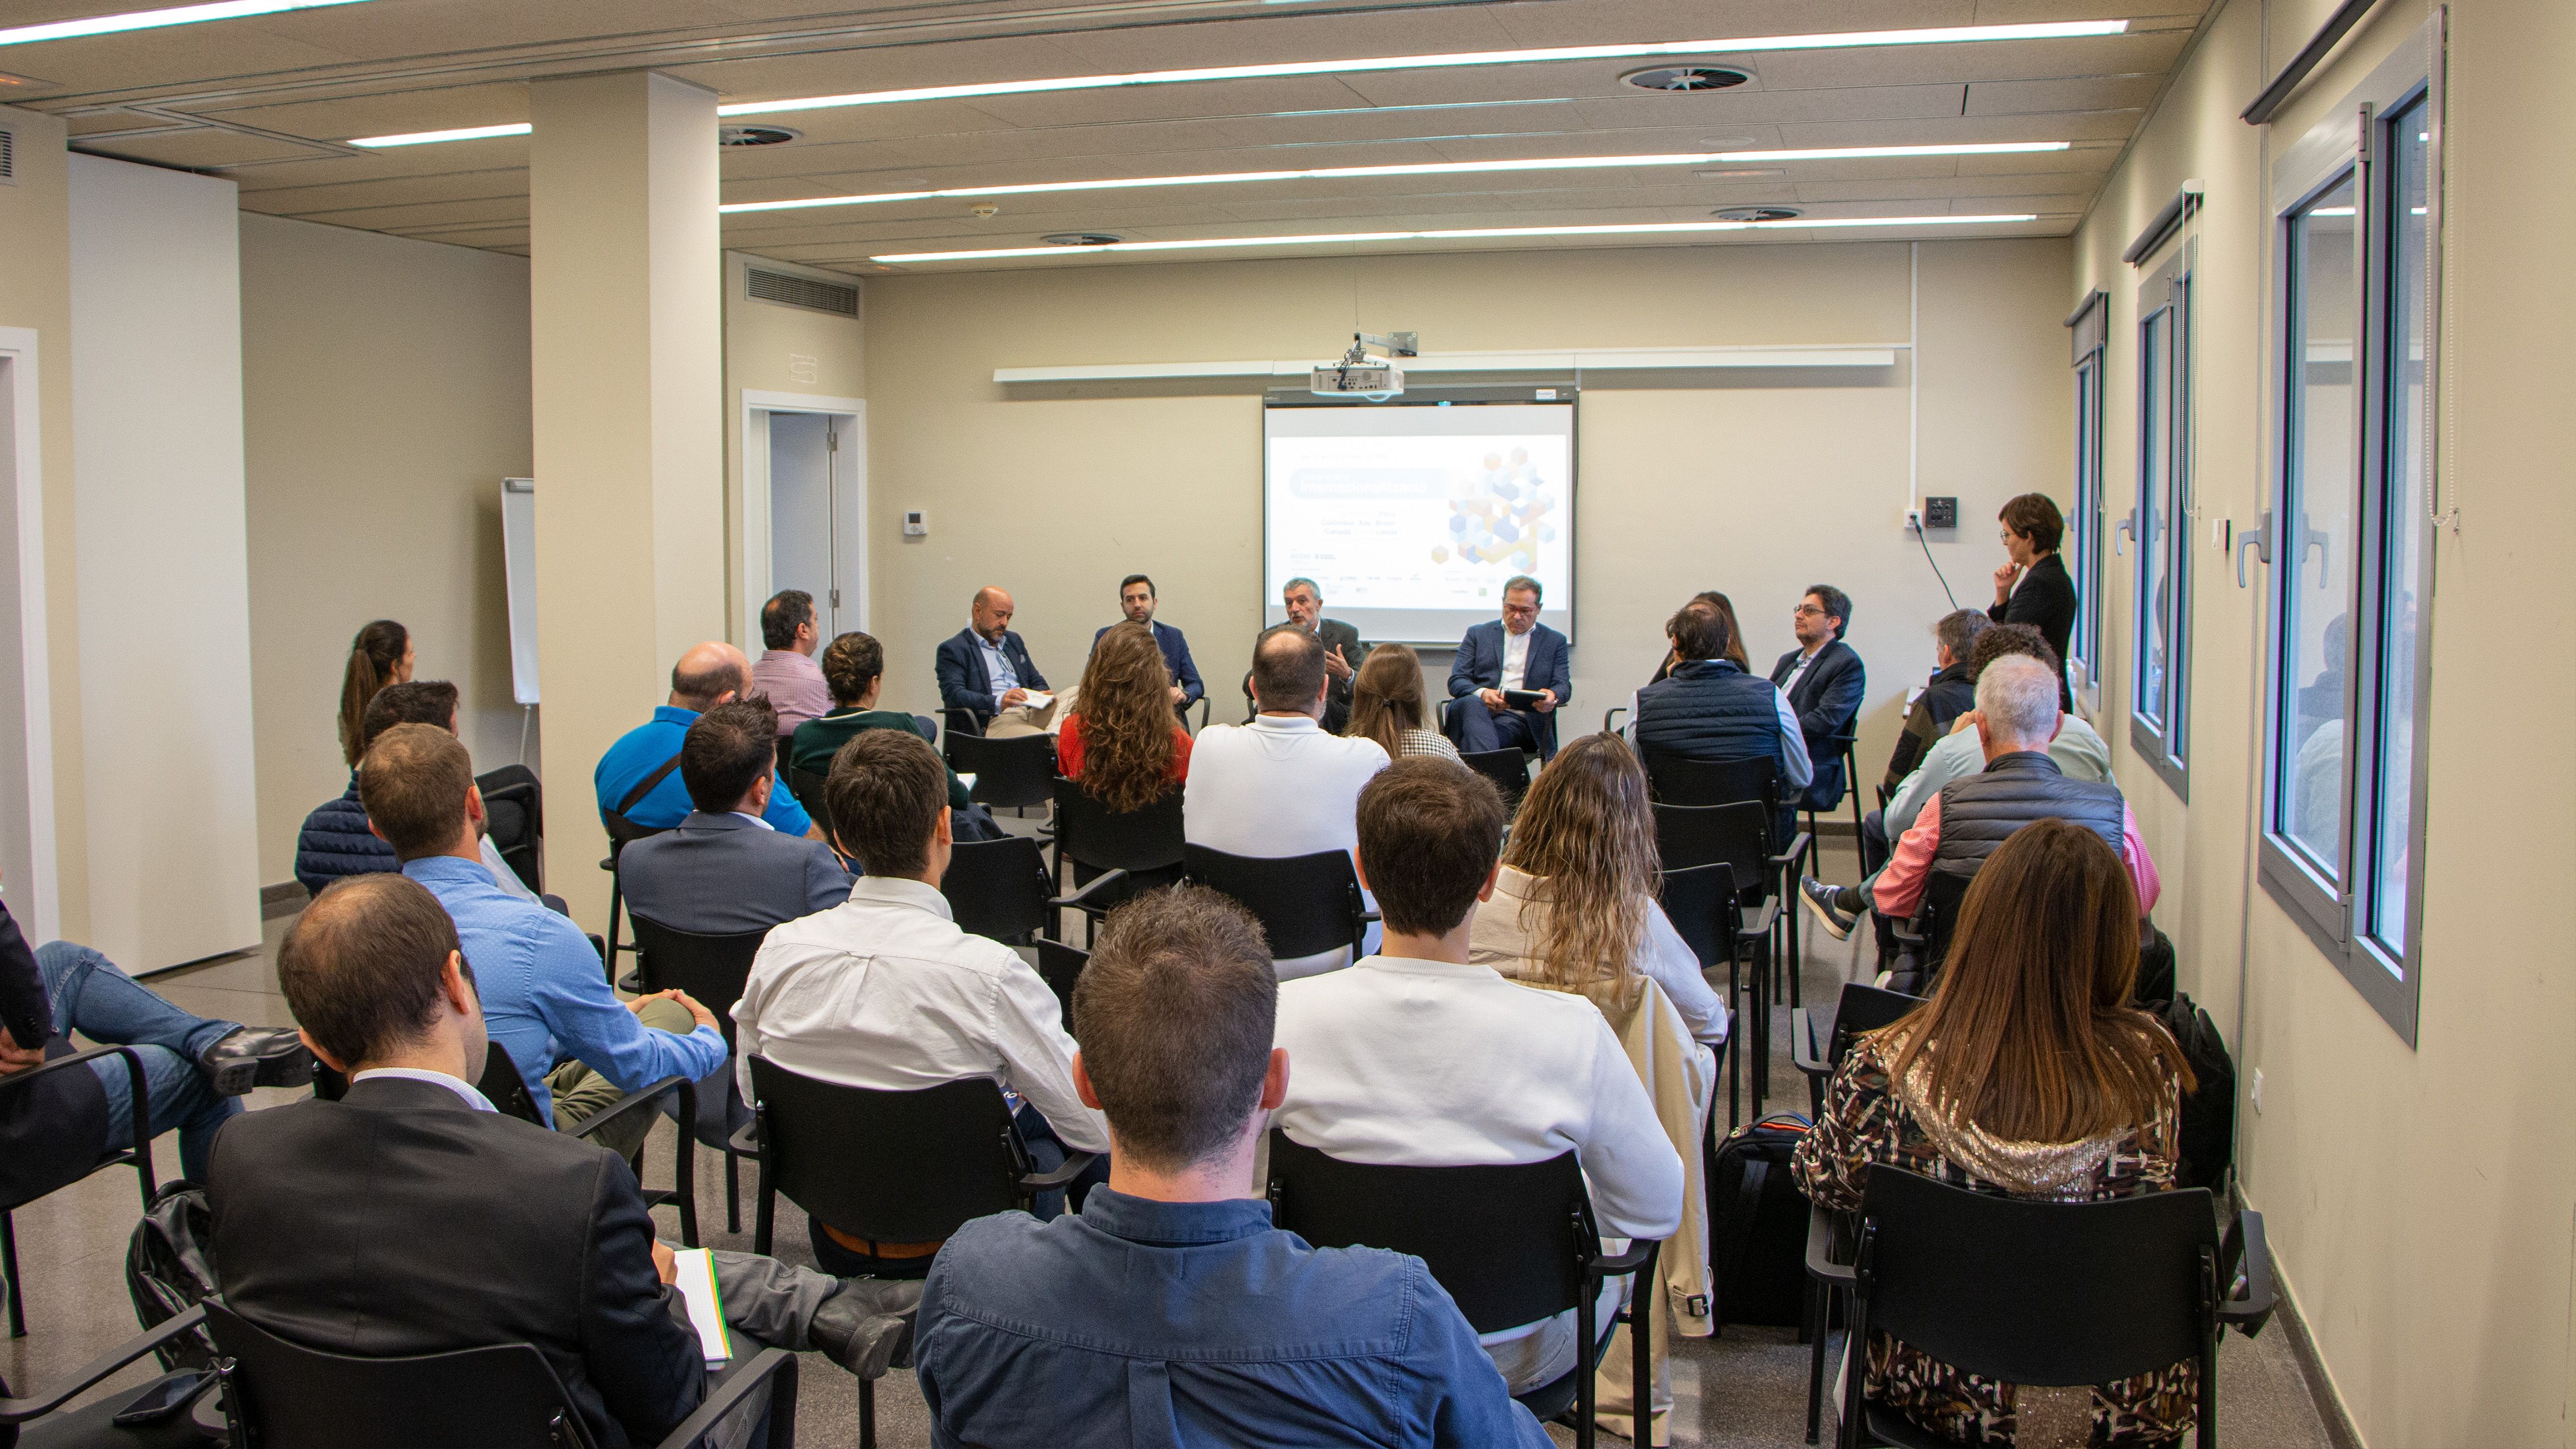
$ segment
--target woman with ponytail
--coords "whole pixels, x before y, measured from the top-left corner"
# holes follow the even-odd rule
[[[368,704],[384,687],[412,680],[416,655],[403,624],[381,618],[367,624],[355,635],[345,669],[338,724],[340,741],[345,761],[354,771],[363,753],[363,717]]]

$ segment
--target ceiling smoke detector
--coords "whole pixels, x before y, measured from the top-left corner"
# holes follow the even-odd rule
[[[788,127],[760,124],[725,124],[718,127],[718,142],[720,147],[731,148],[779,145],[801,139],[802,132]]]
[[[1640,89],[1663,93],[1696,93],[1736,88],[1752,80],[1750,71],[1730,66],[1692,65],[1649,68],[1626,73],[1621,78],[1624,83]]]
[[[1795,219],[1803,213],[1800,208],[1780,206],[1741,206],[1720,209],[1711,213],[1716,219],[1733,222],[1774,222]]]
[[[1047,245],[1070,247],[1093,247],[1114,245],[1125,240],[1121,235],[1103,232],[1062,232],[1044,235],[1040,240]]]

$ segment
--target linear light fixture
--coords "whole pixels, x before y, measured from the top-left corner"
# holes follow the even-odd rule
[[[403,133],[352,139],[347,144],[367,148],[380,149],[458,141],[529,135],[533,129],[530,123],[523,122],[410,133]]]
[[[216,0],[205,3],[34,24],[0,29],[0,46],[6,46],[192,24],[359,3],[365,0]]]
[[[1075,247],[1049,246],[874,255],[869,261],[891,265],[980,260],[1042,258],[1064,259],[1110,253],[1143,253],[1210,249],[1420,241],[1694,234],[1759,230],[2016,224],[2038,220],[2037,214],[1997,214],[1827,218],[1764,222],[1666,222],[1547,227],[1468,228],[1139,241]]]
[[[1485,174],[1543,171],[1702,166],[1714,163],[2040,153],[2067,150],[2069,141],[1982,143],[1544,158],[1276,170],[995,185],[725,204],[718,208],[725,215],[935,199],[1286,181]]]

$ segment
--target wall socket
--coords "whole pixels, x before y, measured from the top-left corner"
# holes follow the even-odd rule
[[[2264,1076],[2260,1067],[2252,1071],[2248,1100],[2257,1113],[2261,1113],[2264,1082]]]
[[[1958,500],[1956,496],[1931,496],[1924,499],[1924,525],[1933,528],[1955,529],[1958,525]]]

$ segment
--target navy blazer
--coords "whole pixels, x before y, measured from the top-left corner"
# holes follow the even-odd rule
[[[996,712],[980,638],[969,627],[938,645],[935,667],[943,708],[970,709],[980,718],[990,719]],[[1019,633],[1006,630],[1001,648],[1024,689],[1044,691],[1051,687],[1035,666]]]
[[[626,845],[618,856],[617,874],[627,910],[663,926],[703,935],[745,934],[835,907],[848,899],[853,879],[824,842],[767,829],[740,815],[700,811],[692,812],[675,829]]]
[[[1497,618],[1468,628],[1454,655],[1448,690],[1451,699],[1466,697],[1481,689],[1500,688],[1506,636],[1504,624]],[[1552,689],[1561,708],[1570,697],[1570,645],[1563,634],[1540,622],[1534,625],[1524,672],[1524,689]],[[1530,721],[1544,756],[1552,757],[1558,745],[1554,712],[1520,711]]]
[[[1858,714],[1866,694],[1865,668],[1858,654],[1839,638],[1826,644],[1787,696],[1800,723],[1814,770],[1813,780],[1800,804],[1803,809],[1827,810],[1839,804],[1846,786],[1842,750],[1831,738],[1854,733]],[[1795,648],[1780,656],[1769,678],[1776,685],[1784,685],[1802,655]]]
[[[1167,668],[1183,692],[1179,707],[1184,710],[1204,696],[1205,690],[1181,630],[1156,620],[1150,627]],[[1109,630],[1112,626],[1102,626],[1095,634],[1094,649]]]

